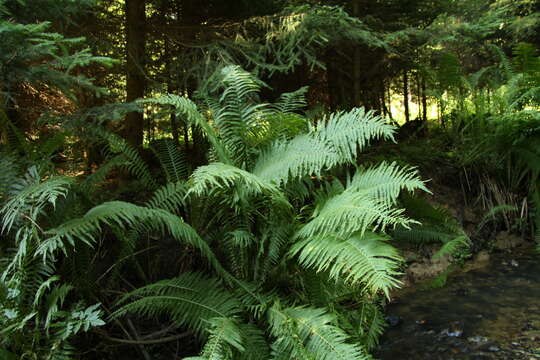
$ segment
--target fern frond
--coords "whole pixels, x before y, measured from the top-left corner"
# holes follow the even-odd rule
[[[154,318],[166,314],[180,326],[185,326],[203,335],[205,330],[209,328],[209,321],[215,318],[230,319],[241,312],[241,305],[235,297],[223,288],[218,280],[199,273],[185,273],[175,278],[161,281],[141,288],[131,292],[118,301],[119,309],[114,312],[112,316],[117,317],[127,314],[134,314],[140,316]]]
[[[230,159],[229,155],[221,142],[215,129],[211,127],[206,118],[201,113],[194,102],[185,97],[172,94],[168,94],[157,98],[145,100],[144,102],[149,103],[174,106],[177,116],[186,116],[188,122],[192,125],[202,129],[205,135],[213,147],[218,156],[218,161],[229,164],[233,162]]]
[[[414,244],[426,244],[439,242],[446,243],[455,237],[455,233],[444,227],[426,224],[407,228],[399,226],[392,233],[392,237],[396,240],[407,242]]]
[[[17,180],[19,176],[20,170],[20,163],[15,155],[0,152],[0,202],[3,203],[6,198],[11,187]]]
[[[39,247],[37,253],[45,258],[52,255],[60,249],[65,251],[66,245],[64,239],[73,247],[78,239],[90,245],[94,243],[98,232],[102,230],[103,225],[116,226],[123,229],[130,227],[141,226],[148,232],[154,231],[163,234],[169,234],[178,241],[187,243],[197,248],[206,259],[217,269],[221,269],[220,265],[206,242],[200,238],[196,231],[179,217],[164,210],[147,208],[120,201],[114,201],[101,204],[88,211],[86,215],[81,218],[70,220],[58,227],[44,232],[51,237],[42,242]]]
[[[129,145],[126,140],[117,135],[99,128],[91,130],[99,137],[106,141],[111,151],[116,154],[120,153],[125,157],[127,161],[125,165],[129,172],[141,181],[146,186],[151,189],[157,188],[157,184],[154,179],[147,165],[136,149]]]
[[[156,140],[152,144],[152,149],[160,162],[163,169],[166,175],[167,182],[178,182],[187,178],[188,174],[188,164],[183,152],[178,149],[172,139],[165,138]]]
[[[84,179],[84,180],[80,185],[84,191],[88,191],[98,184],[102,184],[105,180],[110,172],[115,168],[120,167],[125,167],[128,165],[128,161],[126,157],[122,154],[115,156],[102,165],[95,171]]]
[[[242,360],[251,360],[270,359],[270,351],[269,347],[264,331],[252,324],[239,324],[243,341],[244,351],[236,355],[235,359]]]
[[[266,182],[253,174],[234,166],[221,163],[214,163],[209,165],[200,167],[194,172],[191,178],[193,185],[188,192],[188,194],[193,193],[197,195],[207,194],[211,190],[218,188],[229,188],[235,186],[241,187],[248,193],[256,194],[269,193],[280,194],[278,188],[271,184]]]
[[[369,143],[372,140],[379,139],[392,140],[395,132],[395,127],[387,123],[385,119],[380,116],[376,115],[374,111],[367,111],[363,108],[355,108],[348,112],[339,112],[330,115],[328,119],[318,122],[314,130],[314,135],[322,141],[330,145],[335,152],[339,155],[340,163],[348,162],[352,162],[357,155],[358,151],[362,151]]]
[[[368,303],[364,303],[362,306],[362,318],[361,325],[363,342],[368,350],[372,350],[378,346],[380,337],[384,332],[386,325],[384,318],[384,315],[376,304]]]
[[[500,213],[503,213],[503,215],[510,212],[517,212],[518,210],[516,206],[508,205],[504,204],[502,205],[494,206],[485,213],[477,227],[478,230],[482,229],[489,221],[491,221],[496,220],[496,215]]]
[[[233,358],[233,349],[241,352],[245,351],[243,344],[242,334],[236,322],[228,318],[213,318],[208,321],[209,328],[208,330],[209,336],[208,340],[204,346],[201,355],[197,357],[190,357],[184,359],[186,360],[227,360]]]
[[[299,111],[303,109],[307,106],[306,97],[309,88],[307,86],[299,89],[293,92],[285,93],[281,94],[277,101],[271,106],[276,110],[281,113],[291,113]]]
[[[150,200],[146,202],[146,206],[153,209],[162,209],[174,214],[178,214],[179,210],[186,204],[184,200],[188,190],[188,186],[185,181],[180,181],[178,182],[170,182],[161,187],[154,192]]]
[[[251,127],[257,124],[270,112],[267,104],[255,102],[261,87],[265,84],[252,74],[244,70],[238,66],[227,66],[222,69],[222,83],[218,83],[218,88],[224,87],[222,93],[218,101],[210,100],[207,101],[211,111],[213,120],[221,140],[236,164],[246,164],[251,158],[251,149],[249,146],[247,136],[250,132]]]
[[[342,193],[333,197],[325,202],[321,209],[316,212],[313,219],[301,228],[297,235],[298,237],[306,239],[318,235],[332,234],[348,236],[348,235],[358,231],[362,233],[369,229],[373,230],[378,229],[384,230],[386,227],[400,225],[406,227],[416,222],[403,216],[403,209],[394,208],[383,202],[379,199],[374,199],[371,195],[358,191],[353,187],[349,187]]]
[[[256,161],[253,173],[259,177],[269,182],[273,182],[279,185],[286,183],[291,179],[298,179],[310,175],[321,175],[322,171],[328,169],[332,164],[336,164],[339,160],[338,155],[329,147],[324,143],[309,135],[300,135],[289,141],[281,140],[276,141],[265,151],[260,156]]]
[[[287,183],[291,178],[296,179],[310,175],[320,175],[323,170],[327,170],[337,165],[352,162],[359,151],[363,150],[370,140],[380,138],[393,139],[394,128],[379,117],[361,108],[357,108],[345,113],[338,113],[331,115],[329,119],[319,122],[317,126],[307,134],[298,136],[289,141],[278,140],[261,154],[254,167],[253,172],[260,177],[268,181],[272,181],[278,184]]]
[[[396,201],[402,190],[406,190],[411,193],[418,188],[429,193],[431,192],[425,187],[424,181],[420,180],[417,172],[414,168],[400,167],[394,162],[389,164],[384,162],[376,166],[367,169],[357,171],[352,180],[349,186],[360,192],[367,194],[376,199],[380,199],[388,205],[395,205]]]
[[[289,359],[339,360],[368,360],[369,357],[360,345],[349,343],[349,336],[335,325],[337,321],[334,315],[321,308],[309,308],[305,307],[283,308],[277,302],[269,311],[269,320],[271,328],[271,333],[276,339],[272,345],[272,351],[275,359]]]
[[[330,278],[335,281],[341,280],[353,286],[359,284],[365,286],[371,293],[375,294],[381,291],[388,296],[390,290],[401,283],[394,277],[399,274],[399,270],[402,260],[395,248],[386,242],[387,238],[371,232],[367,232],[363,234],[355,234],[347,238],[332,235],[311,237],[294,245],[289,252],[291,256],[298,256],[298,263],[307,268],[312,268],[319,272],[328,272]]]
[[[19,191],[10,199],[6,203],[0,210],[3,217],[2,222],[2,232],[9,232],[16,221],[20,221],[24,219],[27,221],[35,221],[37,216],[44,206],[48,204],[54,206],[59,197],[65,197],[73,181],[70,177],[56,176],[41,182],[37,179],[34,183],[27,186],[20,185],[24,187]]]
[[[464,249],[468,249],[471,245],[469,237],[465,235],[461,235],[443,244],[443,245],[433,256],[434,260],[435,259],[441,258],[447,255],[453,255],[458,251]]]
[[[259,247],[255,279],[259,281],[264,281],[269,274],[269,272],[284,256],[284,254],[287,250],[287,246],[294,234],[295,224],[281,220],[276,222],[270,221],[267,229],[263,230]]]

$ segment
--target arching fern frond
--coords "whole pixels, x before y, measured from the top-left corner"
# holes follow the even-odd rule
[[[361,333],[362,343],[365,343],[368,350],[372,350],[378,346],[380,337],[384,332],[386,325],[384,318],[384,314],[380,308],[377,304],[369,303],[363,303],[361,311],[361,327],[360,325]]]
[[[160,139],[153,142],[151,147],[158,159],[166,175],[167,182],[176,182],[187,179],[188,173],[188,164],[186,159],[184,153],[179,150],[172,139],[166,138]]]
[[[39,178],[34,179],[32,183],[28,184],[22,183],[18,186],[19,190],[15,187],[16,194],[8,200],[4,206],[0,209],[0,213],[3,217],[2,222],[2,232],[9,232],[16,221],[36,221],[37,217],[45,205],[50,205],[54,206],[58,198],[66,196],[70,185],[73,183],[73,179],[61,176],[53,177],[41,182]]]
[[[283,308],[277,302],[269,311],[269,319],[272,336],[276,339],[272,345],[273,356],[277,359],[303,359],[326,360],[366,360],[370,358],[360,345],[349,343],[349,336],[342,330],[334,325],[337,321],[334,315],[321,308],[311,308],[305,307]]]
[[[147,165],[136,149],[129,145],[126,140],[117,135],[99,128],[96,128],[91,130],[98,136],[107,142],[109,149],[116,154],[122,154],[125,158],[127,160],[124,166],[127,168],[129,172],[137,178],[146,186],[151,189],[157,188],[157,184],[154,179]]]
[[[145,103],[148,103],[173,106],[177,115],[186,117],[188,122],[192,125],[202,129],[204,134],[212,145],[215,151],[218,156],[218,160],[221,162],[230,164],[231,162],[229,155],[221,142],[215,129],[211,126],[206,118],[202,114],[195,103],[186,97],[172,94],[169,94],[153,99],[144,100]]]
[[[128,165],[128,159],[122,154],[115,156],[111,158],[105,163],[101,165],[98,169],[84,179],[84,181],[80,185],[84,191],[89,191],[93,187],[104,182],[108,175],[114,168],[126,166]]]
[[[105,202],[95,207],[89,211],[81,218],[70,220],[58,227],[44,232],[51,237],[41,242],[37,253],[44,257],[50,256],[60,249],[64,250],[69,243],[73,247],[78,239],[90,245],[94,243],[97,235],[104,225],[115,226],[123,229],[140,226],[148,232],[156,232],[162,234],[170,234],[175,240],[192,245],[199,250],[204,257],[217,269],[222,268],[206,242],[198,235],[196,231],[179,217],[164,210],[148,208],[121,201]]]
[[[271,106],[276,110],[281,113],[290,113],[299,111],[303,109],[307,106],[306,95],[308,91],[308,86],[299,89],[293,92],[285,93],[281,94],[277,101]]]
[[[371,232],[367,232],[362,235],[358,233],[346,238],[331,235],[311,237],[296,244],[290,250],[290,256],[298,256],[299,263],[306,268],[312,268],[319,272],[328,272],[330,278],[336,281],[341,280],[353,286],[359,284],[363,285],[370,293],[375,294],[381,291],[388,296],[390,289],[398,286],[399,282],[395,276],[399,274],[398,270],[402,260],[395,248],[386,242],[388,239],[380,235]]]
[[[218,89],[224,87],[219,100],[208,99],[207,102],[211,111],[213,120],[221,141],[225,146],[236,164],[246,164],[250,159],[252,150],[249,146],[247,139],[251,127],[262,121],[265,116],[270,113],[268,106],[269,105],[256,101],[261,87],[265,84],[252,74],[244,70],[238,66],[227,66],[222,69],[222,82],[218,83]]]
[[[414,168],[400,167],[394,162],[389,164],[384,162],[376,166],[367,169],[357,171],[352,180],[350,186],[359,192],[367,194],[375,199],[379,199],[389,205],[395,205],[396,201],[402,190],[406,190],[411,193],[418,188],[429,193],[430,191],[425,187],[425,183],[419,177],[417,172]]]
[[[279,185],[286,183],[291,179],[298,179],[308,175],[319,175],[333,164],[337,163],[339,159],[337,154],[323,142],[316,139],[309,135],[300,135],[289,141],[279,140],[275,142],[265,151],[260,156],[256,162],[253,171],[254,174],[267,181],[274,182]]]
[[[200,335],[204,335],[205,330],[210,329],[209,323],[213,318],[230,319],[241,311],[241,305],[235,297],[223,288],[218,280],[199,273],[185,273],[175,278],[161,281],[141,288],[131,292],[118,301],[119,308],[112,316],[117,317],[127,314],[153,318],[166,314],[180,326],[184,326],[195,331]]]
[[[208,321],[209,329],[208,328],[209,338],[203,349],[200,356],[184,358],[186,360],[226,360],[233,359],[233,349],[244,353],[243,339],[241,331],[237,323],[229,318],[213,318]]]
[[[194,172],[191,178],[193,185],[187,194],[192,193],[199,195],[207,194],[211,190],[218,188],[229,188],[233,186],[239,186],[244,189],[247,193],[257,194],[266,193],[280,194],[279,189],[273,185],[263,180],[251,173],[231,165],[220,163],[214,163],[209,165],[200,167]]]
[[[185,205],[184,198],[187,193],[188,189],[188,185],[183,180],[178,182],[171,182],[166,184],[154,192],[150,200],[146,202],[146,206],[150,208],[157,209],[162,209],[174,214],[178,214],[179,209]]]
[[[383,230],[389,226],[401,225],[407,228],[413,221],[403,216],[403,209],[394,208],[383,202],[365,193],[356,191],[355,187],[349,187],[342,193],[326,201],[320,210],[316,211],[313,219],[302,228],[297,234],[298,237],[306,239],[318,235],[340,235],[346,237],[355,232],[363,233],[367,230],[379,229]]]
[[[347,112],[338,112],[330,115],[328,119],[318,122],[314,130],[314,135],[330,146],[339,156],[341,162],[350,162],[354,160],[358,152],[363,150],[367,146],[371,140],[379,139],[392,140],[395,132],[395,127],[387,123],[385,119],[377,115],[372,111],[367,111],[363,108],[355,108]]]
[[[331,115],[327,120],[320,121],[308,134],[298,136],[289,141],[278,141],[261,155],[255,165],[253,172],[262,178],[279,184],[285,183],[291,178],[298,178],[309,175],[320,175],[323,170],[327,170],[337,165],[353,162],[358,152],[364,149],[371,140],[379,138],[393,139],[394,127],[386,123],[384,119],[371,112],[367,112],[362,108],[357,108],[347,112],[342,112]]]
[[[443,245],[433,256],[434,259],[441,258],[447,255],[453,255],[459,251],[467,249],[472,245],[468,236],[464,234],[456,237],[453,239],[443,244]]]

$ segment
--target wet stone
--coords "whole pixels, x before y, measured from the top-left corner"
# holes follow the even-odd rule
[[[388,325],[392,327],[398,326],[401,322],[401,318],[399,316],[395,315],[389,315],[385,317],[385,320]]]
[[[468,337],[467,339],[469,342],[478,344],[481,343],[487,343],[489,339],[483,336],[470,336],[472,337]]]

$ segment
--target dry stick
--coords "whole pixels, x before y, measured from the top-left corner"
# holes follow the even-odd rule
[[[157,344],[175,341],[192,335],[192,331],[188,331],[178,334],[163,338],[158,339],[140,340],[135,340],[123,339],[111,337],[100,331],[99,334],[106,339],[113,342],[128,344],[135,345],[146,345]]]
[[[143,356],[144,356],[145,360],[151,360],[151,358],[149,354],[146,350],[143,345],[145,344],[139,342],[145,340],[141,340],[136,328],[131,320],[132,319],[128,319],[126,320],[128,325],[131,329],[134,335],[135,340],[133,340],[138,342],[137,345]]]
[[[96,281],[97,282],[101,281],[112,269],[125,260],[131,257],[133,257],[139,254],[153,249],[159,247],[157,246],[151,246],[153,247],[149,247],[128,255],[120,259],[107,269]]]
[[[132,337],[132,336],[129,332],[122,324],[118,319],[113,319],[113,320],[120,328],[126,335],[128,337]],[[139,345],[141,352],[145,358],[145,360],[151,360],[151,359],[148,353],[147,353],[142,345]],[[102,305],[110,314],[110,311],[106,306],[102,304]],[[132,325],[132,323],[130,322],[128,323]],[[136,333],[135,331],[135,335],[137,335]],[[133,340],[131,341],[135,341],[137,340]],[[107,337],[109,336],[104,335]],[[136,336],[135,336],[136,338],[138,337]]]

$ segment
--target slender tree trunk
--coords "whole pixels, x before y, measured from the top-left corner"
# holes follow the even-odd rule
[[[353,80],[354,88],[353,86],[354,91],[353,98],[353,106],[360,106],[362,97],[361,94],[361,52],[359,44],[355,44],[353,58]],[[360,16],[360,0],[356,0],[353,4],[353,16],[358,17]]]
[[[423,108],[422,116],[422,120],[425,122],[427,122],[427,102],[426,87],[426,83],[424,78],[422,78],[421,83],[422,103],[422,110]]]
[[[410,118],[409,105],[409,88],[408,75],[406,69],[403,74],[403,98],[404,102],[405,118],[405,122],[409,122]]]
[[[392,104],[391,87],[391,81],[388,85],[387,90],[388,112],[389,118],[393,120],[392,108]]]
[[[145,73],[144,69],[145,61],[145,49],[146,33],[145,26],[146,20],[145,7],[146,3],[145,0],[125,0],[127,53],[127,80],[126,85],[127,95],[126,99],[128,103],[144,97],[145,89]],[[135,147],[141,147],[143,142],[144,124],[144,117],[143,112],[132,112],[127,115],[124,130],[124,135],[129,144]]]
[[[175,94],[178,90],[178,86],[173,82],[171,64],[171,60],[172,54],[171,49],[171,45],[168,37],[165,37],[164,41],[165,61],[165,72],[167,79],[166,81],[167,85],[167,92],[171,94]],[[171,111],[170,118],[171,128],[171,132],[173,139],[174,144],[178,146],[179,144],[179,128],[178,119],[175,113]]]
[[[420,75],[419,71],[416,71],[415,76],[416,99],[415,103],[417,104],[417,114],[416,119],[420,120],[422,118],[421,97],[421,86]]]

